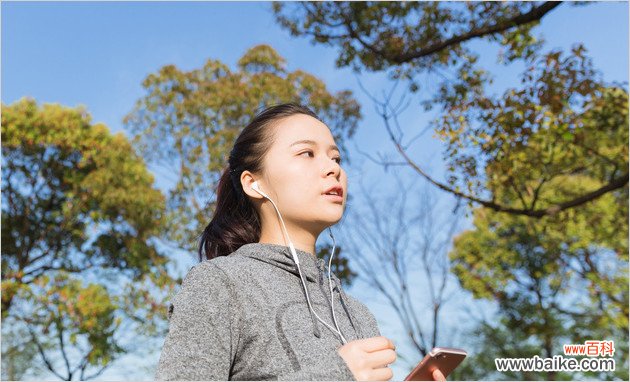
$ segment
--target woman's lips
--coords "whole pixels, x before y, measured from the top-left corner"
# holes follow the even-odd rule
[[[337,203],[343,203],[343,197],[338,195],[328,194],[323,194],[323,196],[329,200],[329,201]]]

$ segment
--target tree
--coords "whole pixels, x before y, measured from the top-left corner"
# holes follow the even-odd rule
[[[619,350],[614,354],[618,365],[616,374],[605,375],[585,374],[590,377],[627,379],[627,351],[623,351],[628,341],[628,185],[587,202],[578,209],[569,209],[538,219],[501,213],[482,207],[474,210],[474,227],[455,238],[454,248],[450,255],[454,271],[462,286],[476,297],[496,301],[499,308],[498,324],[482,323],[479,333],[489,340],[483,348],[483,357],[530,357],[536,354],[549,358],[562,353],[562,343],[583,343],[590,339],[614,340]],[[560,146],[548,145],[549,155],[566,160],[566,173],[549,181],[549,185],[535,192],[542,209],[554,205],[556,201],[601,186],[606,178],[611,176],[608,165],[593,166],[600,160],[599,155],[613,155],[622,169],[628,168],[628,151],[618,151],[618,143],[628,140],[628,119],[628,93],[618,88],[604,89],[601,98],[587,107],[581,129],[594,131],[575,131],[568,138],[581,139],[585,149],[566,153]],[[536,159],[517,150],[514,156],[504,156],[487,167],[488,178],[493,180],[493,172],[509,163],[526,179],[541,172]],[[551,141],[548,130],[541,130],[529,136],[529,146],[544,145]],[[518,189],[495,190],[497,200],[514,201],[520,198]],[[580,376],[546,373],[545,380]],[[532,379],[532,374],[515,374],[505,376],[510,379]],[[521,333],[521,339],[499,333]],[[513,158],[522,158],[519,164]]]
[[[111,135],[105,125],[92,123],[83,106],[73,109],[54,104],[38,106],[34,99],[24,98],[11,105],[2,105],[2,313],[3,323],[10,317],[15,326],[7,329],[27,330],[30,343],[35,346],[47,369],[60,378],[70,380],[75,376],[87,379],[97,376],[119,356],[141,343],[140,335],[153,336],[165,330],[163,298],[175,286],[166,271],[167,258],[158,251],[152,242],[164,225],[164,198],[160,191],[152,187],[153,177],[122,134]],[[136,338],[127,348],[113,335],[123,332],[122,322],[127,335],[132,329]]]
[[[582,122],[580,114],[587,104],[596,102],[606,85],[597,78],[583,47],[577,45],[568,57],[561,57],[560,50],[541,55],[542,40],[532,36],[532,28],[560,2],[460,3],[338,2],[332,3],[304,2],[290,4],[273,3],[278,22],[294,35],[312,35],[314,42],[339,46],[342,51],[337,61],[338,66],[351,66],[358,72],[362,69],[376,71],[389,70],[392,79],[409,79],[412,93],[418,90],[415,80],[420,73],[435,74],[433,78],[443,78],[438,93],[423,102],[426,111],[439,106],[441,115],[431,126],[446,143],[447,181],[443,182],[430,175],[410,155],[409,146],[418,136],[404,143],[401,127],[396,133],[391,125],[400,110],[391,106],[388,98],[379,105],[386,128],[394,145],[406,164],[435,186],[473,204],[512,214],[520,214],[537,218],[565,209],[577,207],[606,193],[622,187],[628,182],[628,173],[618,166],[614,156],[597,155],[615,175],[599,187],[560,201],[548,209],[537,209],[536,195],[528,194],[524,183],[510,167],[494,172],[496,178],[488,183],[483,170],[494,157],[509,154],[514,147],[528,149],[528,136],[540,129],[554,131],[565,138],[550,143],[564,146],[569,152],[586,149],[579,146],[583,141],[569,138]],[[505,64],[522,59],[528,68],[522,77],[522,88],[514,88],[497,97],[486,95],[486,87],[492,83],[492,77],[477,65],[478,56],[464,44],[479,38],[497,41],[507,50],[498,56]],[[504,204],[493,197],[494,187],[511,187],[520,189],[523,197],[517,204]],[[564,162],[549,158],[545,165],[551,171],[539,179],[540,187],[547,186]],[[288,16],[285,8],[294,8],[294,13]],[[626,143],[620,140],[618,150],[622,150]],[[543,150],[532,157],[545,157]],[[456,72],[447,77],[450,68]]]
[[[34,343],[47,368],[61,380],[72,380],[76,374],[79,380],[88,380],[100,375],[109,365],[110,361],[120,356],[126,351],[119,343],[120,332],[116,337],[122,319],[114,315],[121,304],[116,297],[111,297],[104,286],[93,283],[85,285],[79,280],[74,280],[65,272],[59,271],[52,280],[46,275],[37,278],[33,284],[20,290],[19,297],[29,303],[29,307],[22,310],[16,316],[27,328],[30,340]],[[65,368],[62,372],[52,357],[59,354]],[[99,368],[95,373],[87,373],[90,365]]]
[[[214,207],[216,186],[221,173],[227,163],[228,154],[238,134],[261,108],[273,104],[292,101],[307,105],[319,115],[330,128],[342,151],[346,152],[343,141],[354,133],[358,121],[361,117],[359,106],[348,90],[332,95],[320,80],[301,70],[287,71],[285,61],[271,46],[259,45],[248,50],[238,62],[238,71],[232,71],[220,61],[211,59],[201,68],[185,72],[170,64],[144,79],[143,86],[148,93],[138,101],[133,111],[125,117],[125,125],[134,136],[134,142],[148,161],[165,169],[175,177],[171,179],[174,184],[167,201],[167,213],[169,217],[168,238],[181,249],[196,251],[198,236],[208,222]]]

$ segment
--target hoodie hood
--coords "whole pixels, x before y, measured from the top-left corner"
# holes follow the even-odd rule
[[[299,273],[288,246],[268,243],[250,243],[242,246],[234,253],[267,263],[282,269],[299,277]],[[296,253],[300,262],[300,268],[303,275],[308,281],[313,282],[318,281],[321,273],[324,269],[324,260],[317,257],[309,253],[296,248]],[[331,277],[337,278],[333,274]]]
[[[294,275],[299,278],[299,273],[298,268],[294,261],[289,247],[277,244],[267,243],[249,243],[242,246],[231,255],[237,254],[270,264],[286,271]],[[327,265],[325,261],[310,253],[300,250],[296,248],[295,250],[300,263],[300,269],[306,281],[309,296],[313,294],[313,289],[317,286],[308,284],[318,284],[321,292],[324,292],[324,288],[327,284],[323,283],[324,278],[328,278]],[[340,302],[353,328],[360,331],[348,309],[348,302],[339,280],[331,270],[331,278],[333,293],[333,298],[335,298],[335,291],[338,292]],[[313,326],[313,333],[318,339],[321,335],[319,326],[319,322],[314,315],[309,309]],[[326,300],[330,301],[330,290],[325,293]],[[307,303],[305,294],[305,305]]]

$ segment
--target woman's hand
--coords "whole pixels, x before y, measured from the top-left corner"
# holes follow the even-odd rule
[[[385,381],[390,380],[393,376],[393,371],[387,366],[395,361],[397,356],[393,342],[384,336],[370,338],[351,341],[338,349],[338,353],[344,360],[357,381]]]
[[[443,374],[439,369],[437,369],[433,371],[432,376],[435,381],[439,381],[443,382],[447,380],[446,379]]]

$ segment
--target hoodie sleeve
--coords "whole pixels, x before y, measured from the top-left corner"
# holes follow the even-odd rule
[[[219,267],[208,261],[193,266],[184,278],[181,288],[170,305],[168,314],[169,328],[160,356],[155,377],[156,380],[228,380],[238,341],[238,326],[240,314],[238,312],[236,296],[228,277]]]

